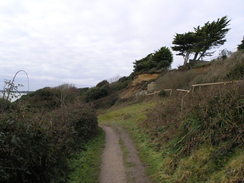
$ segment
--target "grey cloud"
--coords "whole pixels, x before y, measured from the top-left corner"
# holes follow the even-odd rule
[[[126,0],[95,0],[91,1],[79,0],[41,0],[8,0],[0,4],[0,61],[1,65],[0,72],[0,79],[9,78],[19,69],[25,69],[29,73],[31,81],[31,88],[35,89],[47,86],[53,86],[61,84],[65,82],[76,84],[78,86],[90,86],[94,85],[101,80],[111,78],[117,75],[128,75],[133,69],[133,62],[164,46],[170,47],[174,34],[189,31],[193,27],[226,15],[232,19],[231,26],[232,29],[227,36],[228,41],[224,47],[233,50],[241,40],[244,32],[241,26],[243,19],[242,8],[244,4],[243,0],[236,0],[235,3],[226,1],[216,0],[212,1],[208,0],[200,2],[193,0],[136,0],[132,1]],[[182,63],[182,58],[175,56],[175,61],[172,67],[176,67]]]

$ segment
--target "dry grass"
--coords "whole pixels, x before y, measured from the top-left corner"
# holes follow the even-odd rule
[[[172,97],[166,102],[155,107],[148,116],[148,120],[144,122],[143,126],[151,137],[151,142],[158,148],[157,150],[162,152],[164,159],[160,176],[162,182],[210,182],[209,175],[214,176],[214,171],[223,170],[229,159],[234,156],[232,152],[244,145],[244,138],[243,134],[244,128],[243,124],[244,118],[244,108],[237,108],[238,104],[241,99],[240,94],[240,90],[234,86],[231,88],[227,87],[221,87],[207,88],[196,91],[193,95],[189,94],[185,99],[183,111],[181,113],[180,102],[181,95]],[[242,168],[234,168],[230,166],[232,169],[225,170],[233,173],[227,177],[231,180],[243,180],[243,176],[240,172]],[[235,169],[240,173],[234,174]],[[222,176],[221,179],[227,179]],[[234,182],[232,181],[224,181],[227,182]]]
[[[193,84],[200,83],[213,82],[229,80],[239,80],[244,79],[244,53],[240,52],[235,52],[237,53],[233,53],[231,57],[225,60],[220,59],[216,60],[214,60],[207,65],[201,67],[195,68],[185,71],[175,70],[177,71],[172,71],[168,72],[156,80],[157,90],[161,90],[166,88],[170,88],[174,89],[179,88],[185,88],[185,89],[189,88]]]

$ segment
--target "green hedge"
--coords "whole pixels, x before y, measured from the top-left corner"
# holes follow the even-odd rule
[[[47,183],[50,182],[65,182],[69,171],[67,159],[75,152],[80,151],[88,140],[96,134],[97,130],[97,119],[95,113],[90,106],[78,104],[69,105],[47,113],[37,113],[34,115],[26,111],[18,111],[6,113],[0,115],[0,179],[2,183],[23,182]]]

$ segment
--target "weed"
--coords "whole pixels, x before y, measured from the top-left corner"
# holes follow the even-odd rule
[[[69,167],[70,167],[72,171],[71,172],[68,176],[69,178],[68,183],[78,183],[82,182],[89,183],[98,183],[99,181],[99,176],[101,161],[101,155],[104,147],[105,139],[105,135],[101,128],[98,135],[92,139],[86,144],[84,148],[85,150],[81,152],[75,154],[69,161]]]

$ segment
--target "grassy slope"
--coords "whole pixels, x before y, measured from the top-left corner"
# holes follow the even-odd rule
[[[217,167],[212,156],[218,147],[211,146],[204,144],[187,156],[175,160],[175,154],[167,149],[156,150],[160,148],[153,144],[150,138],[152,137],[145,133],[143,129],[140,125],[141,122],[146,119],[146,114],[156,103],[160,102],[151,101],[120,107],[112,108],[99,115],[99,122],[102,124],[117,125],[121,125],[130,131],[134,139],[139,150],[141,159],[143,160],[147,167],[147,172],[154,182],[164,182],[168,183],[179,182],[202,182],[217,183],[221,182],[226,183],[234,183],[240,181],[244,176],[244,158],[243,149],[236,149],[233,153],[229,155],[227,159],[221,167],[222,168]],[[177,161],[177,167],[175,167],[175,161]]]
[[[99,122],[102,124],[117,125],[121,125],[128,129],[134,138],[140,152],[140,156],[148,167],[148,173],[155,182],[178,183],[188,182],[191,183],[205,182],[214,183],[235,183],[244,182],[244,151],[241,140],[244,136],[240,133],[243,128],[243,115],[235,110],[236,102],[233,103],[234,108],[228,105],[228,97],[216,105],[207,102],[208,107],[192,108],[191,111],[186,112],[186,118],[177,121],[179,111],[177,111],[177,104],[170,100],[166,103],[166,107],[171,102],[172,109],[166,108],[167,115],[161,112],[165,106],[159,105],[158,111],[149,112],[158,102],[151,101],[134,104],[129,104],[126,106],[114,107],[106,111],[99,115]],[[193,84],[197,83],[212,82],[230,80],[239,80],[244,79],[244,56],[243,52],[236,52],[229,58],[225,60],[216,60],[206,66],[184,71],[179,71],[169,72],[161,76],[156,82],[156,89],[160,90],[164,88],[188,88]],[[221,139],[216,143],[210,142],[211,140],[210,136]],[[189,153],[179,153],[179,150],[184,150],[184,148],[188,149]],[[192,115],[192,112],[198,114],[199,119]],[[144,126],[140,125],[146,118],[148,123],[144,123]],[[148,112],[152,114],[147,120],[146,115]],[[208,101],[212,95],[203,97]],[[239,143],[235,143],[235,139],[239,139]],[[168,133],[165,138],[162,134]],[[157,118],[162,120],[155,121]],[[168,132],[168,128],[172,130]],[[193,105],[198,106],[198,104],[194,104]]]
[[[76,154],[70,161],[69,165],[72,170],[72,171],[69,176],[69,183],[81,183],[79,182],[86,183],[98,183],[99,179],[99,175],[101,162],[101,155],[103,150],[105,139],[104,132],[100,128],[99,132],[98,136],[97,136],[88,142],[86,146],[86,150]]]

